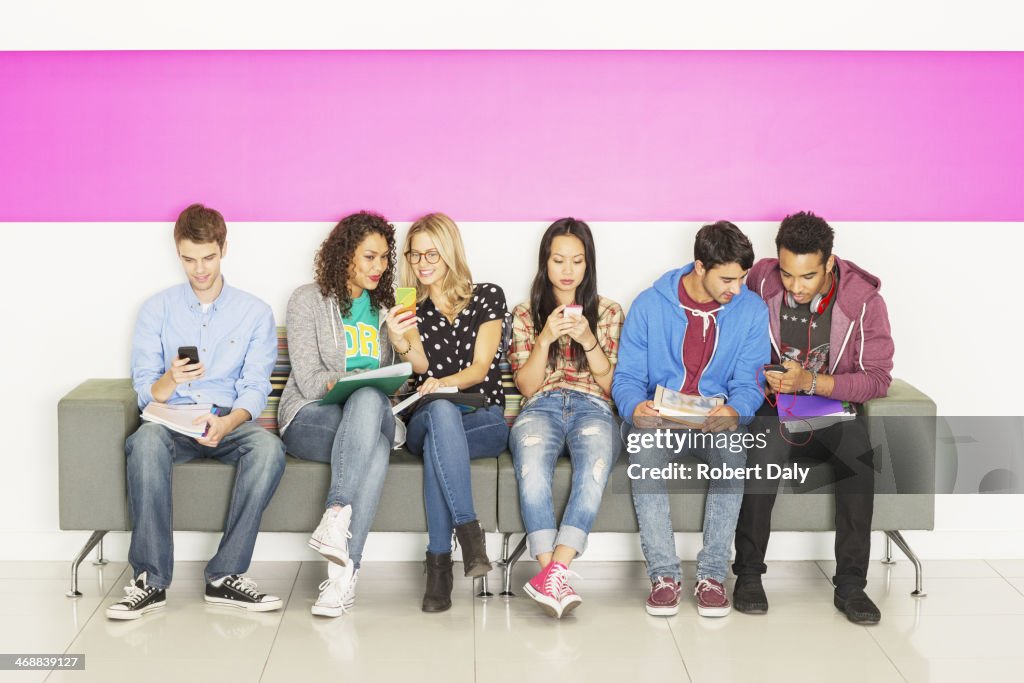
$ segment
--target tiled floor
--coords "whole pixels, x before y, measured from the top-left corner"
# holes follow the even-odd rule
[[[559,622],[545,616],[520,590],[533,568],[524,561],[516,568],[514,587],[521,597],[474,599],[470,580],[457,579],[453,610],[430,616],[419,611],[423,579],[419,563],[368,563],[360,573],[357,608],[339,619],[314,618],[309,611],[326,566],[316,562],[255,563],[250,573],[262,589],[287,599],[284,611],[254,614],[204,604],[201,563],[178,563],[166,609],[133,622],[108,622],[101,608],[121,595],[127,576],[125,563],[81,567],[82,599],[65,598],[67,562],[0,562],[0,651],[7,653],[86,653],[86,670],[61,672],[0,672],[0,681],[268,681],[294,682],[335,677],[347,681],[442,680],[446,683],[532,680],[539,676],[559,681],[873,681],[1020,680],[1024,672],[1024,561],[926,561],[926,599],[912,599],[913,569],[909,563],[872,564],[868,590],[884,612],[880,626],[854,627],[832,607],[829,562],[773,563],[765,582],[772,609],[763,617],[734,613],[723,619],[701,619],[689,601],[678,616],[666,619],[647,616],[642,607],[648,585],[640,563],[579,563],[573,568],[584,577],[574,583],[585,602],[572,616]],[[493,572],[491,589],[497,592],[500,572]]]

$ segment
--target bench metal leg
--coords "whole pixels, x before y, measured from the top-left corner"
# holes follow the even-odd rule
[[[71,577],[70,589],[65,596],[74,598],[83,596],[78,589],[78,570],[79,566],[93,548],[100,543],[107,532],[106,530],[98,530],[93,532],[82,548],[72,561],[71,568]]]
[[[881,561],[884,564],[891,565],[895,564],[892,554],[892,541],[887,534],[885,537],[885,545],[884,556]]]
[[[493,593],[490,592],[488,586],[488,577],[486,575],[479,577],[480,585],[480,590],[476,593],[476,597],[482,598],[493,597]]]
[[[104,557],[104,548],[102,536],[96,546],[96,555],[94,561],[91,563],[95,566],[100,566],[107,565],[108,561]]]
[[[508,554],[508,547],[511,533],[505,535],[502,564],[504,568],[504,582],[503,591],[499,594],[505,597],[515,597],[515,593],[511,590],[511,574],[516,564],[526,549],[527,537],[525,534],[511,554]]]
[[[915,590],[910,594],[915,597],[924,597],[928,594],[923,590],[923,570],[919,559],[910,547],[901,533],[897,530],[885,532],[887,539],[891,539],[912,562],[915,568]]]

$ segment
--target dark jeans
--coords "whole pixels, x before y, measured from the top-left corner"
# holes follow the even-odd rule
[[[760,464],[763,473],[768,464],[783,465],[794,458],[811,458],[829,463],[833,467],[836,504],[835,556],[837,567],[833,582],[836,586],[847,585],[861,588],[865,587],[869,558],[874,489],[873,449],[867,431],[866,418],[860,417],[816,431],[805,446],[795,446],[782,439],[776,409],[765,403],[757,414],[757,418],[751,428],[752,434],[768,430],[766,448],[749,448],[746,463],[748,467]],[[732,569],[737,576],[763,574],[768,570],[764,561],[771,530],[771,516],[778,489],[778,480],[748,481],[735,534],[736,559]],[[802,443],[807,439],[807,433],[790,435],[785,435],[791,442]],[[811,492],[805,495],[823,495]]]

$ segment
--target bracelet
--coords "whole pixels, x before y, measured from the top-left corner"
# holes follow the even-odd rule
[[[608,363],[607,368],[603,371],[599,373],[594,372],[591,370],[592,377],[597,378],[606,376],[612,369],[612,364],[609,360]]]
[[[412,346],[411,342],[407,342],[407,348],[403,351],[396,349],[398,348],[395,349],[398,354],[403,357],[408,354],[411,350]]]
[[[599,344],[599,343],[595,336],[595,344],[589,349],[584,349],[584,353],[588,353],[594,350]]]
[[[818,374],[815,370],[811,370],[812,378],[811,386],[805,393],[808,395],[814,395],[816,390],[816,386]]]

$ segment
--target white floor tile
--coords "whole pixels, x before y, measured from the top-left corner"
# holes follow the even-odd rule
[[[996,572],[1005,577],[1024,578],[1024,559],[1011,559],[1007,560],[988,560],[987,562]]]
[[[1006,580],[1001,578],[986,578],[958,579],[936,578],[925,582],[924,586],[927,596],[918,598],[911,595],[916,583],[911,579],[894,579],[890,580],[870,579],[865,590],[885,615],[992,615],[1009,614],[1024,615],[1024,595]]]
[[[955,659],[931,659],[897,658],[892,661],[909,683],[961,683],[965,681],[1010,681],[1024,679],[1024,658],[1000,659],[965,658]]]
[[[892,659],[940,659],[955,654],[983,660],[996,659],[1015,659],[1021,657],[1021,635],[1024,631],[1024,615],[968,616],[925,616],[883,615],[882,623],[869,629],[871,635]]]
[[[47,683],[114,683],[122,681],[144,681],[148,683],[180,683],[184,681],[204,682],[213,681],[238,683],[259,681],[264,664],[263,658],[233,658],[223,657],[208,659],[193,659],[180,657],[166,658],[149,658],[132,662],[129,669],[121,658],[90,657],[86,661],[86,669],[82,671],[71,671],[55,672],[47,679]]]
[[[537,680],[556,681],[560,683],[595,683],[601,681],[628,681],[632,683],[684,683],[690,679],[682,661],[677,656],[663,659],[627,657],[617,658],[593,657],[571,660],[482,661],[476,664],[476,683],[520,683]]]
[[[687,658],[685,662],[692,680],[696,683],[733,683],[746,681],[796,683],[820,683],[825,680],[831,683],[863,683],[868,680],[874,683],[899,683],[904,680],[893,664],[880,651],[872,655],[853,658],[821,658],[810,655],[802,649],[799,653],[781,654],[775,657],[759,658]]]
[[[837,611],[829,617],[779,617],[769,614],[762,616],[743,615],[734,611],[728,617],[714,619],[703,618],[671,620],[671,629],[685,662],[707,658],[734,658],[770,660],[804,656],[800,653],[812,653],[821,659],[856,660],[877,657],[881,652],[878,645],[867,632],[865,627],[853,625]]]

